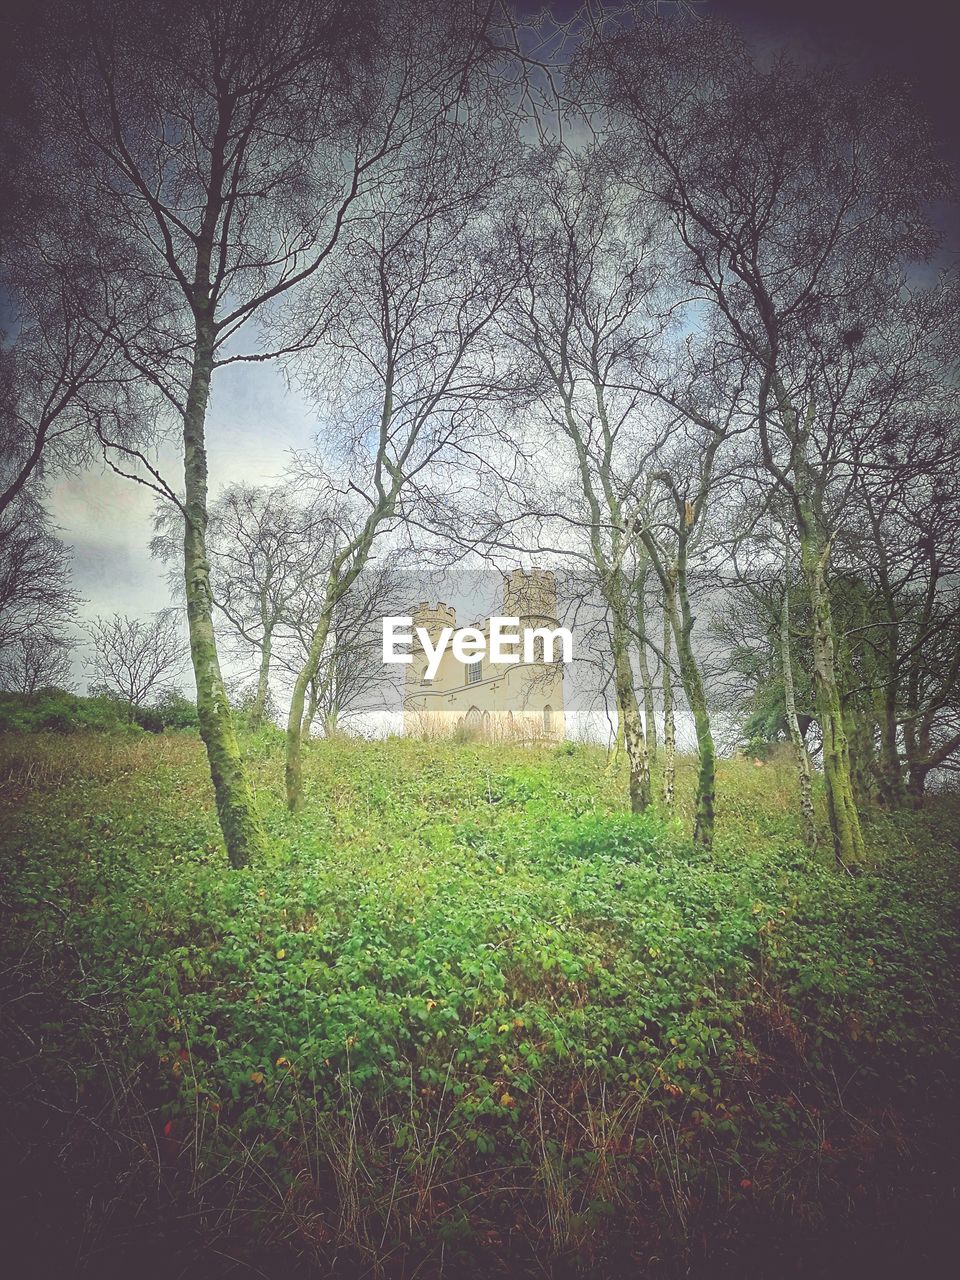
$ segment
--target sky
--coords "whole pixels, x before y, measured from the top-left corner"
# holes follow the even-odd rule
[[[960,170],[960,143],[956,59],[960,4],[943,0],[910,5],[889,0],[701,0],[690,7],[732,18],[764,49],[787,43],[798,60],[842,59],[857,74],[885,73],[913,82],[950,159]],[[50,510],[71,555],[76,589],[84,600],[84,617],[115,612],[143,615],[170,602],[162,568],[149,554],[154,496],[146,489],[96,468],[77,475],[59,477],[50,486]],[[277,478],[289,451],[307,447],[317,426],[309,403],[285,385],[278,371],[263,365],[235,365],[219,371],[214,379],[207,430],[213,492],[236,480],[256,484]],[[945,234],[944,257],[954,260],[960,252],[960,207],[955,203],[936,212]],[[174,448],[166,448],[161,457],[161,471],[179,489],[183,470]],[[81,655],[75,672],[79,686],[86,682]],[[574,6],[558,3],[554,10],[562,17]]]
[[[74,585],[86,602],[83,613],[88,617],[115,612],[144,613],[164,607],[169,601],[162,568],[149,552],[155,501],[152,492],[107,470],[91,468],[76,475],[63,475],[50,483],[48,505],[64,540],[73,550]],[[213,493],[237,481],[257,485],[278,479],[291,450],[307,448],[316,429],[315,416],[305,399],[287,387],[278,370],[269,366],[236,364],[217,371],[213,381],[207,424],[208,461]],[[169,444],[161,450],[159,471],[174,490],[182,490],[182,460],[176,448]]]
[[[697,8],[727,17],[742,27],[760,45],[788,45],[797,60],[845,62],[855,74],[888,75],[910,84],[942,143],[943,154],[960,173],[960,74],[957,55],[960,48],[960,3],[956,0],[932,0],[910,3],[905,0],[705,0]],[[960,202],[955,200],[937,211],[936,218],[947,240],[943,257],[955,262],[960,255]]]

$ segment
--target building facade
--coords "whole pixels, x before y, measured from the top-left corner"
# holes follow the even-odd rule
[[[406,667],[404,694],[404,732],[417,736],[464,736],[490,741],[559,741],[565,737],[563,664],[559,661],[545,662],[543,641],[535,641],[534,662],[523,662],[521,645],[516,647],[522,660],[508,664],[494,664],[486,657],[465,664],[456,660],[448,645],[433,680],[425,679],[426,655],[414,632],[413,662]],[[517,570],[504,575],[502,616],[519,618],[519,633],[535,628],[556,629],[556,587],[553,572],[542,570]],[[457,628],[456,609],[440,601],[435,606],[423,601],[413,613],[413,626],[424,628],[435,644],[443,627]],[[472,624],[484,634],[489,652],[489,619]]]

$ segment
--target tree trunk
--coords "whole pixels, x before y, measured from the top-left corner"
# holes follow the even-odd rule
[[[305,664],[297,677],[292,692],[286,732],[285,780],[287,803],[290,810],[295,811],[300,808],[303,798],[302,765],[303,722],[307,690],[316,674],[329,629],[330,613],[329,609],[322,615],[314,632]]]
[[[185,499],[184,565],[186,602],[191,654],[195,674],[199,728],[208,756],[219,821],[231,866],[241,868],[264,850],[266,839],[240,753],[239,745],[220,668],[212,617],[213,604],[206,547],[207,507],[207,468],[204,431],[213,361],[213,331],[202,321],[198,323],[193,365],[184,419],[184,465]]]
[[[870,803],[874,795],[876,782],[880,772],[876,756],[875,746],[876,724],[872,716],[855,706],[844,710],[844,723],[850,759],[851,779],[855,802],[859,808]]]
[[[646,624],[644,603],[644,585],[647,571],[645,567],[638,584],[636,618],[638,642],[638,663],[643,693],[643,715],[647,746],[650,759],[656,760],[658,748],[658,737],[655,713],[653,689],[646,642]]]
[[[811,852],[816,852],[818,846],[812,790],[812,771],[810,761],[797,715],[790,636],[789,591],[789,574],[785,572],[783,600],[780,623],[780,651],[788,731],[794,751],[798,770],[800,807],[804,843]]]
[[[652,680],[647,655],[646,644],[641,642],[638,649],[638,658],[643,694],[643,717],[648,750],[651,759],[656,759],[658,748],[658,736],[654,706]]]
[[[898,808],[904,803],[905,795],[903,768],[898,744],[899,732],[898,710],[901,697],[900,647],[900,619],[896,596],[891,581],[888,549],[880,519],[870,499],[868,486],[861,498],[869,519],[876,549],[878,578],[886,622],[883,661],[884,668],[882,688],[875,698],[875,712],[879,728],[879,755],[878,764],[879,802],[886,808]]]
[[[662,795],[665,808],[672,812],[674,806],[675,792],[675,736],[674,697],[671,664],[672,630],[671,617],[676,607],[665,599],[664,604],[663,651],[663,712],[664,734],[664,763],[662,785]]]
[[[707,849],[712,848],[715,816],[715,784],[716,762],[715,749],[704,687],[689,641],[682,631],[677,637],[679,665],[685,692],[693,715],[698,746],[699,764],[693,839],[696,845]]]
[[[924,766],[916,764],[911,764],[908,773],[908,789],[912,805],[916,809],[922,809],[925,795],[925,786],[928,769]]]
[[[830,548],[812,533],[812,521],[800,533],[801,562],[813,618],[812,648],[816,699],[823,744],[823,768],[829,820],[836,858],[841,867],[854,868],[862,861],[864,853],[862,830],[853,792],[849,753],[836,674],[834,638],[830,606],[825,577],[825,563]]]
[[[257,689],[250,715],[250,725],[253,730],[261,727],[264,721],[267,701],[269,694],[269,675],[272,651],[272,632],[271,628],[265,628],[261,651],[261,659],[259,667]]]
[[[309,741],[310,731],[317,714],[318,700],[318,692],[316,678],[309,682],[306,710],[304,714],[301,726],[301,737],[303,742]]]
[[[635,813],[643,812],[650,805],[651,797],[649,762],[647,746],[637,700],[630,656],[630,632],[627,626],[622,598],[615,598],[611,603],[614,669],[614,678],[619,717],[628,761],[631,810]]]
[[[623,744],[622,719],[618,711],[612,741],[609,741],[607,752],[607,761],[603,773],[608,774],[613,771],[619,760]]]
[[[887,808],[898,808],[903,804],[905,795],[903,773],[898,744],[897,693],[896,667],[898,662],[896,641],[894,637],[888,646],[886,681],[881,705],[878,709],[879,729],[879,751],[878,770],[880,803]]]
[[[692,647],[693,616],[691,612],[684,568],[682,561],[675,572],[676,596],[671,609],[681,677],[685,693],[694,721],[698,747],[699,764],[693,838],[696,845],[708,849],[712,847],[714,831],[716,755],[706,695],[700,671]],[[680,607],[679,617],[676,606],[677,599]]]

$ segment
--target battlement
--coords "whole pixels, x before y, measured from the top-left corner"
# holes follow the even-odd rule
[[[454,607],[439,600],[434,608],[429,602],[424,601],[419,604],[413,612],[413,628],[424,627],[432,636],[445,627],[456,628],[456,611]]]
[[[529,571],[518,569],[504,575],[504,615],[522,618],[536,618],[555,619],[557,607],[555,573],[550,570],[533,569]]]
[[[405,618],[384,618],[384,662],[404,662],[403,693],[405,732],[476,735],[490,741],[559,741],[565,734],[563,663],[544,663],[544,636],[538,637],[540,647],[517,643],[533,638],[528,635],[534,627],[557,631],[555,578],[552,571],[534,570],[501,574],[505,613],[477,619],[473,628],[458,627],[457,610],[445,601],[424,601],[408,606],[414,630],[412,640]],[[573,648],[568,632],[560,628],[564,662]],[[503,653],[515,652],[514,662]],[[518,618],[520,627],[506,620]]]

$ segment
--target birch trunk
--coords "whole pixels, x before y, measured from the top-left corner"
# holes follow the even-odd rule
[[[219,820],[231,866],[241,868],[265,849],[265,836],[241,757],[237,736],[220,668],[213,624],[213,601],[206,544],[207,512],[207,468],[204,427],[213,365],[213,329],[207,322],[198,321],[193,365],[184,419],[184,476],[185,498],[184,554],[185,592],[191,654],[196,682],[199,730],[207,752]]]
[[[302,771],[302,752],[304,715],[307,691],[315,677],[329,630],[330,614],[328,609],[321,618],[312,638],[306,662],[296,679],[292,692],[286,732],[285,773],[286,799],[289,809],[294,812],[301,807],[303,798]]]
[[[264,631],[258,675],[257,689],[250,715],[250,724],[253,729],[260,728],[264,721],[267,701],[269,694],[269,675],[272,653],[272,631],[267,627]]]
[[[812,771],[810,761],[797,716],[790,634],[789,579],[785,574],[783,600],[780,623],[780,651],[787,724],[796,759],[799,783],[800,808],[804,843],[811,852],[816,852],[818,845],[812,791]]]
[[[691,610],[686,577],[686,536],[679,538],[677,556],[673,564],[665,565],[658,553],[654,541],[648,532],[643,539],[651,554],[663,591],[663,600],[666,617],[676,645],[680,675],[687,701],[694,719],[699,761],[693,837],[695,844],[707,849],[712,847],[714,833],[716,754],[705,690],[692,645],[692,633],[695,620]]]
[[[655,760],[658,752],[658,736],[654,704],[653,688],[646,644],[646,623],[644,603],[644,586],[647,572],[645,567],[638,584],[636,615],[636,623],[638,642],[638,663],[643,693],[643,715],[647,746],[650,759]]]
[[[823,743],[823,768],[829,820],[836,859],[841,866],[852,869],[862,862],[864,851],[862,831],[853,792],[849,751],[836,675],[834,634],[825,571],[829,547],[812,532],[812,521],[806,521],[800,536],[801,562],[813,618],[812,646],[816,700]]]
[[[301,738],[303,742],[309,741],[310,732],[317,713],[318,701],[318,692],[316,678],[310,680],[306,707],[301,726]]]
[[[672,635],[671,615],[674,611],[674,605],[665,599],[664,605],[663,648],[663,712],[664,734],[664,765],[662,787],[663,804],[668,810],[673,811],[675,796],[675,735],[674,698],[671,663]]]
[[[650,805],[651,793],[649,762],[647,746],[637,700],[630,656],[630,632],[627,626],[622,601],[618,600],[611,605],[615,688],[620,722],[628,761],[631,810],[635,813],[643,812]]]
[[[693,716],[698,748],[698,777],[693,838],[696,845],[708,849],[712,847],[715,821],[715,794],[716,754],[704,685],[692,646],[693,617],[686,585],[686,578],[682,564],[675,575],[676,593],[672,609],[672,620],[681,677],[685,694]]]

